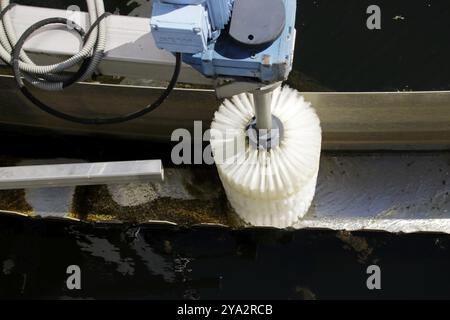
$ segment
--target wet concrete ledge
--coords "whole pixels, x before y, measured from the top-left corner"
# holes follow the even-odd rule
[[[293,228],[322,228],[353,231],[358,230],[383,230],[393,232],[439,232],[450,233],[450,153],[430,153],[323,153],[315,199],[308,214]],[[0,210],[14,212],[34,217],[73,219],[90,222],[111,223],[129,223],[134,224],[163,222],[183,226],[189,226],[205,224],[240,228],[248,226],[238,218],[229,205],[214,166],[166,167],[166,180],[162,183],[153,183],[66,188],[33,189],[10,191],[0,191]],[[53,159],[51,163],[73,161],[66,159]],[[3,163],[22,163],[6,158]]]

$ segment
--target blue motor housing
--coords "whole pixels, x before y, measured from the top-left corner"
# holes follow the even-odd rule
[[[180,5],[203,5],[208,12],[210,20],[211,25],[213,30],[222,30],[229,21],[230,20],[232,8],[234,0],[161,0],[158,2],[162,3]],[[157,1],[155,1],[154,5],[158,6]]]
[[[182,52],[184,61],[206,76],[214,78],[223,77],[237,78],[242,77],[266,83],[271,83],[286,80],[292,69],[296,32],[295,28],[296,10],[296,0],[277,0],[284,4],[283,18],[285,22],[281,34],[277,35],[272,41],[262,44],[254,45],[237,41],[230,34],[230,16],[234,20],[238,16],[243,22],[239,25],[244,25],[258,19],[254,19],[255,13],[264,8],[259,8],[252,12],[248,9],[242,14],[238,15],[234,8],[241,8],[239,1],[242,1],[242,6],[253,3],[256,7],[269,0],[254,0],[155,0],[151,22],[153,34],[158,47],[173,52]],[[182,10],[187,10],[187,6],[198,14],[180,14]],[[167,12],[168,9],[169,14],[165,16],[165,22],[162,18],[161,12]],[[201,10],[206,14],[204,21],[199,17],[202,17]],[[266,23],[268,22],[255,21],[255,23]],[[193,33],[192,25],[196,28]]]
[[[210,41],[216,38],[229,22],[231,15],[232,5],[235,0],[155,0],[153,3],[153,9],[151,21],[152,33],[158,47],[168,51],[194,54],[206,51]]]

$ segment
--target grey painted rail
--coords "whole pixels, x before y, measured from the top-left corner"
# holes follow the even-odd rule
[[[26,166],[6,167],[0,168],[0,190],[45,187],[60,187],[84,185],[116,184],[133,182],[156,181],[160,181],[164,179],[162,164],[160,160],[150,160],[148,161],[114,162],[94,163],[84,163],[30,166]]]

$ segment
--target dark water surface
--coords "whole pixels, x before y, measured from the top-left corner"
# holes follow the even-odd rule
[[[36,220],[2,216],[0,220],[0,298],[115,298],[204,299],[275,299],[386,298],[450,298],[449,286],[450,282],[450,237],[436,234],[396,235],[384,233],[362,232],[351,234],[324,230],[306,231],[247,230],[235,231],[223,228],[202,227],[187,229],[165,226],[92,225],[48,220]],[[379,265],[382,273],[382,291],[369,291],[366,286],[366,268],[373,263]],[[69,291],[66,287],[66,270],[69,265],[79,265],[82,272],[82,291]]]
[[[304,91],[345,91],[450,90],[450,42],[448,38],[450,31],[450,2],[445,0],[379,0],[375,2],[368,0],[298,0],[297,31],[298,29],[295,69],[292,75],[291,84]],[[108,11],[117,13],[149,16],[150,10],[149,0],[105,0]],[[16,3],[64,8],[74,4],[84,8],[85,0],[17,0]],[[381,30],[369,30],[366,26],[367,15],[366,10],[372,4],[380,5],[382,21]]]

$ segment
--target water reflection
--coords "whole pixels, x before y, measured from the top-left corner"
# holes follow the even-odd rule
[[[0,220],[0,298],[48,298],[81,299],[94,298],[111,299],[115,298],[136,299],[291,299],[373,298],[373,294],[365,288],[366,266],[379,263],[390,272],[385,281],[390,284],[379,293],[379,298],[449,298],[448,284],[450,280],[450,236],[430,234],[422,235],[398,235],[376,232],[345,233],[320,230],[287,231],[263,229],[234,231],[229,229],[208,227],[186,229],[160,225],[131,226],[112,224],[89,224],[8,216],[1,215]],[[66,288],[66,268],[71,265],[79,265],[82,272],[82,291],[71,291]],[[418,275],[424,280],[411,287],[410,280]],[[428,261],[417,265],[415,261]]]

